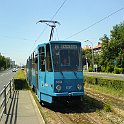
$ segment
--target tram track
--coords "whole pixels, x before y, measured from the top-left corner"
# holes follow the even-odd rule
[[[64,121],[64,119],[60,116],[62,115],[56,114],[61,120],[62,123],[65,124],[67,123]]]
[[[81,113],[92,122],[90,123],[98,124],[102,124],[98,121],[100,120],[97,120],[92,117],[87,113],[83,113],[85,112]],[[83,109],[82,105],[78,105],[79,109]]]
[[[85,94],[92,98],[96,99],[100,101],[102,101],[105,106],[108,105],[111,109],[111,114],[110,114],[106,116],[104,113],[103,111],[103,113],[106,117],[107,118],[109,117],[112,122],[114,121],[114,123],[116,122],[118,123],[123,122],[124,124],[124,100],[113,96],[107,95],[109,94],[105,94],[98,92],[97,92],[91,89],[87,88],[85,88]],[[112,119],[115,118],[117,119]]]
[[[122,110],[124,111],[124,100],[118,99],[116,97],[101,93],[97,92],[87,88],[85,88],[85,93],[90,96],[93,97],[98,100],[102,100],[100,101],[111,103],[111,105],[117,107]]]
[[[73,123],[71,124],[77,124],[75,123],[80,124],[78,123],[83,124],[83,123],[88,124],[102,124],[100,122],[92,117],[87,113],[84,112],[84,108],[80,105],[80,102],[79,105],[75,105],[74,104],[73,109],[69,107],[70,108],[66,107],[68,108],[64,108],[66,109],[62,111],[65,111],[65,113],[64,115],[63,112],[58,113],[60,114],[57,113],[57,114],[62,120],[66,120],[64,119],[62,119],[66,117],[67,118],[71,120],[71,123],[69,124]],[[70,113],[66,113],[67,111]],[[64,123],[68,123],[66,122],[64,121]]]
[[[87,113],[85,113],[84,108],[79,105],[76,105],[78,104],[72,106],[69,104],[65,106],[62,105],[62,109],[60,106],[60,108],[56,106],[54,106],[46,108],[43,107],[43,109],[47,109],[47,111],[49,111],[47,114],[49,113],[51,117],[52,120],[54,118],[56,121],[56,123],[61,124],[102,124],[94,118],[92,117]]]
[[[57,102],[57,105],[43,105],[39,104],[39,108],[40,107],[42,111],[41,115],[42,114],[46,124],[103,124],[105,123],[114,124],[106,118],[105,117],[106,113],[104,111],[102,114],[102,111],[100,116],[99,114],[96,110],[98,109],[99,111],[103,110],[103,109],[96,106],[94,106],[88,101],[89,97],[85,96],[86,100],[85,98],[84,101],[80,102],[76,102],[75,104],[69,104],[71,103],[65,104],[58,104]],[[92,99],[93,101],[96,99]],[[98,101],[97,101],[98,103],[100,102]]]
[[[98,101],[97,97],[98,98],[96,95],[93,99],[93,94],[95,94],[96,93],[92,93],[92,96],[89,92],[89,94],[85,95],[82,102],[77,102],[73,104],[67,103],[69,104],[60,104],[60,103],[56,105],[55,104],[51,105],[39,106],[41,107],[43,116],[45,120],[46,124],[102,124],[107,123],[112,124],[117,121],[112,122],[112,118],[113,114],[110,118],[106,117],[113,113],[106,113],[103,109],[103,108],[99,106],[102,103],[100,102],[102,98],[100,97]],[[122,122],[123,120],[122,121],[118,121],[118,122]],[[93,102],[93,104],[91,103],[89,102]],[[98,113],[97,111],[98,109]]]
[[[84,115],[89,119],[96,124],[101,124],[93,118],[88,114],[87,113],[83,113],[83,115]]]
[[[63,124],[68,124],[66,123],[73,124],[73,122],[68,118],[64,115],[60,113],[57,112],[56,114],[60,119],[62,123]],[[66,120],[66,121],[65,122],[65,120]]]

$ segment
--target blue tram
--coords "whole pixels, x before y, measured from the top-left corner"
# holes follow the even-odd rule
[[[60,100],[66,101],[71,100],[79,100],[82,98],[80,97],[84,95],[84,86],[83,77],[82,66],[81,47],[81,42],[77,41],[50,41],[50,42],[38,45],[34,52],[32,54],[27,60],[27,79],[29,83],[32,88],[36,93],[39,101],[42,102],[54,103],[55,101]]]

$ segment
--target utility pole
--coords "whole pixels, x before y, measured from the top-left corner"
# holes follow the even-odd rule
[[[88,72],[88,65],[87,56],[86,59],[86,69]]]
[[[87,40],[83,42],[90,42],[92,46],[92,50],[91,48],[92,52],[92,65],[93,71],[95,71],[94,68],[94,58],[93,47],[93,43],[91,41]]]

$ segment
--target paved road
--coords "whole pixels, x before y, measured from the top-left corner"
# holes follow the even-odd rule
[[[116,74],[104,73],[90,72],[84,72],[84,75],[91,76],[101,77],[108,78],[112,78],[117,79],[124,80],[124,74]]]
[[[8,84],[11,79],[15,76],[16,72],[12,72],[12,70],[8,70],[0,72],[0,92],[1,92],[4,86],[4,85]]]

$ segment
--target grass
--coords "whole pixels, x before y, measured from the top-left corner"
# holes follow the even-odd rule
[[[27,90],[29,89],[29,87],[24,73],[21,69],[20,69],[19,69],[14,79],[14,84],[15,90],[25,90],[23,89]]]
[[[104,103],[104,111],[109,112],[113,111],[112,110],[112,108],[110,104],[111,103]]]
[[[46,124],[48,123],[46,117],[48,116],[46,115],[45,117],[45,113],[43,113],[42,107],[36,96],[36,95],[31,89],[31,92],[36,103],[42,116],[43,116],[43,118]]]
[[[90,88],[96,91],[106,94],[116,97],[120,98],[124,98],[124,90],[116,90],[113,88],[106,87],[97,85],[93,85],[88,83],[85,83],[85,87],[88,88]]]
[[[17,73],[14,79],[20,79],[25,80],[26,78],[23,71],[20,69],[17,71]]]

